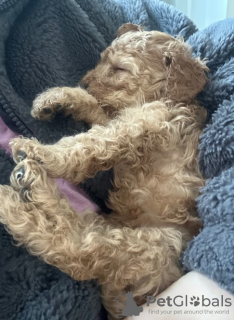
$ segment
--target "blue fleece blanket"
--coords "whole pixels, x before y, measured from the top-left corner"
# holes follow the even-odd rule
[[[188,42],[193,46],[195,54],[208,59],[207,65],[210,69],[210,83],[200,95],[198,100],[210,111],[211,117],[211,123],[207,125],[205,130],[201,137],[200,150],[200,167],[203,174],[208,179],[206,185],[203,189],[201,195],[197,200],[199,214],[204,223],[204,230],[190,244],[186,251],[183,259],[185,268],[189,270],[196,270],[206,275],[217,282],[221,286],[234,294],[234,95],[234,19],[228,19],[216,23],[204,30],[196,33],[189,38]]]
[[[208,125],[201,139],[200,152],[200,160],[201,170],[209,179],[198,200],[199,213],[204,222],[205,227],[198,237],[191,242],[183,257],[184,267],[188,270],[197,270],[205,274],[233,293],[234,289],[234,170],[233,162],[234,154],[234,100],[232,96],[234,83],[234,47],[233,36],[234,20],[230,19],[216,24],[202,31],[197,31],[196,27],[187,17],[162,1],[152,0],[33,0],[0,0],[0,114],[8,125],[14,130],[26,136],[33,135],[44,141],[58,139],[60,135],[69,134],[66,128],[71,129],[70,121],[68,127],[64,121],[53,123],[36,123],[30,116],[31,102],[35,95],[49,86],[64,85],[75,85],[85,73],[97,63],[100,54],[114,38],[117,27],[126,22],[141,24],[148,30],[156,29],[174,35],[181,35],[194,47],[194,54],[208,59],[210,71],[210,83],[200,95],[199,100],[209,110],[212,117],[212,123]],[[78,283],[56,269],[29,255],[25,249],[13,246],[11,238],[1,226],[0,231],[0,320],[51,320],[100,319],[100,298],[99,289],[95,282]],[[0,157],[1,168],[5,164]]]

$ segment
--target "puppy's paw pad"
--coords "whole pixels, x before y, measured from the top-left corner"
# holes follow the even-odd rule
[[[53,110],[51,108],[47,107],[46,107],[41,110],[44,114],[48,115],[52,114]]]
[[[18,184],[19,184],[21,183],[25,173],[25,171],[24,167],[20,167],[16,172],[15,174],[15,178]]]
[[[55,110],[50,106],[51,107],[47,106],[45,107],[37,108],[33,108],[31,112],[32,117],[33,117],[38,120],[45,120],[49,121],[53,118],[55,114]]]
[[[24,201],[32,201],[32,195],[31,188],[32,190],[32,185],[36,180],[36,179],[40,177],[40,174],[42,170],[39,166],[37,162],[33,160],[28,160],[26,159],[18,164],[15,168],[10,177],[11,185],[12,186],[14,190],[18,191],[21,197]]]
[[[19,163],[25,160],[26,159],[32,159],[37,161],[40,163],[42,163],[41,157],[39,155],[40,151],[43,151],[42,148],[41,144],[35,139],[30,139],[18,137],[13,139],[10,143],[10,145],[12,149],[14,161],[17,163]]]
[[[39,120],[50,120],[55,116],[56,112],[60,111],[62,108],[61,102],[64,98],[62,89],[60,88],[53,88],[41,94],[34,100],[32,109],[31,114],[33,117]]]
[[[22,150],[19,150],[17,153],[17,158],[18,162],[20,162],[27,158],[27,154]]]
[[[35,174],[33,168],[31,171],[31,167],[28,166],[27,163],[23,163],[21,162],[14,170],[12,173],[11,177],[11,181],[16,187],[21,188],[30,186],[30,185],[35,179]]]

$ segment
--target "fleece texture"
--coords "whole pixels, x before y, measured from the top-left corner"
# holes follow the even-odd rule
[[[208,178],[207,183],[197,201],[199,213],[204,223],[204,229],[190,244],[183,257],[183,262],[185,270],[197,270],[218,282],[222,286],[234,294],[234,226],[233,222],[234,212],[234,190],[233,186],[234,170],[233,166],[234,116],[233,112],[234,100],[232,96],[234,92],[234,19],[228,19],[217,23],[201,31],[185,16],[181,12],[161,1],[152,0],[0,0],[0,115],[9,128],[18,133],[29,137],[33,136],[46,143],[53,143],[63,136],[76,134],[89,129],[85,123],[76,123],[70,119],[64,119],[60,116],[50,123],[35,121],[30,115],[31,104],[36,95],[50,87],[57,86],[75,86],[84,74],[98,62],[100,54],[114,38],[118,27],[125,22],[141,24],[148,30],[157,30],[181,36],[193,47],[195,56],[206,58],[210,71],[210,82],[198,98],[202,105],[210,112],[210,121],[201,138],[200,151],[200,164],[203,174]],[[0,226],[0,244],[1,248],[0,265],[0,320],[85,319],[104,319],[100,312],[101,308],[99,286],[94,282],[76,282],[58,270],[29,255],[25,249],[13,246],[11,237]],[[107,198],[110,185],[111,172],[105,172],[86,182],[83,188],[92,195],[95,202],[102,201]],[[0,154],[0,183],[7,183],[14,164],[11,158],[2,150]]]
[[[194,34],[188,40],[194,49],[194,54],[207,59],[207,64],[210,69],[210,81],[205,89],[199,96],[200,103],[207,108],[210,113],[210,120],[201,136],[199,161],[201,170],[207,180],[206,186],[201,191],[201,195],[197,198],[198,212],[204,224],[204,228],[198,236],[189,245],[183,257],[184,267],[187,270],[196,270],[206,275],[215,281],[222,287],[234,294],[234,96],[234,19],[226,19],[226,20],[218,22],[205,29]]]

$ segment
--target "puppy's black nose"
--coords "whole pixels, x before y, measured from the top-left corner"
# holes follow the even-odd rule
[[[81,85],[80,83],[80,87],[84,89],[85,90],[87,90],[88,86],[88,84],[86,84],[82,83]]]

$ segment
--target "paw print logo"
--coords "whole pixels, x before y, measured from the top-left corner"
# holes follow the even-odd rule
[[[191,302],[190,300],[190,304],[195,306],[195,307],[199,305],[200,304],[199,297],[192,296],[194,297],[190,298]]]

